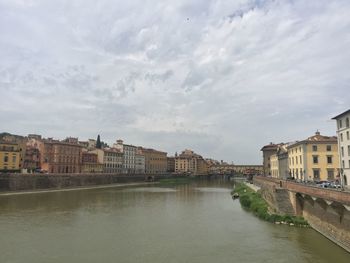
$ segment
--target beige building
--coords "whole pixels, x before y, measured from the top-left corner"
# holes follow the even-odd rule
[[[279,171],[278,158],[277,153],[270,155],[270,166],[271,176],[275,178],[279,178]]]
[[[287,147],[288,151],[288,163],[290,176],[300,181],[321,181],[326,180],[330,181],[339,180],[339,159],[337,138],[333,136],[323,136],[317,131],[314,136],[312,136],[304,140],[291,144]]]
[[[144,147],[140,147],[137,149],[139,149],[142,155],[144,155],[145,159],[145,173],[148,174],[165,174],[167,170],[167,153],[165,152],[160,151],[152,149],[142,148]]]
[[[103,153],[103,160],[104,170],[103,168],[104,173],[109,173],[120,174],[124,173],[123,160],[123,153],[122,153],[117,149],[110,148],[108,149],[102,149],[104,150],[99,149],[93,150],[97,152],[98,157],[100,153],[100,158],[97,159],[100,160],[102,155],[101,150]]]
[[[278,144],[271,143],[268,145],[263,146],[261,150],[263,153],[263,172],[265,176],[271,175],[271,156],[277,153],[277,150]]]
[[[341,177],[341,185],[347,188],[350,188],[350,110],[348,110],[336,116],[333,119],[337,121],[337,126],[338,146],[338,150],[340,159]]]
[[[82,165],[81,172],[84,173],[102,173],[104,168],[103,164],[98,162],[98,157],[97,153],[90,152],[86,151],[83,151],[82,156]]]
[[[203,157],[193,152],[192,150],[187,149],[182,152],[182,153],[178,155],[176,153],[175,158],[175,172],[179,174],[183,174],[200,175],[208,174],[209,170],[209,165],[203,158]]]

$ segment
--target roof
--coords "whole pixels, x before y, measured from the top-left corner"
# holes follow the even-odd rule
[[[301,141],[297,141],[297,142],[293,144],[293,143],[287,146],[287,148],[293,147],[297,145],[311,143],[337,143],[337,137],[335,136],[326,136],[322,135],[318,132],[316,132],[315,135],[311,136],[306,139]]]
[[[271,142],[270,144],[266,145],[261,148],[261,151],[272,150],[276,150],[278,146],[282,144],[283,143],[277,144],[275,144]]]
[[[350,109],[332,118],[333,119],[337,119],[345,115],[350,113]]]

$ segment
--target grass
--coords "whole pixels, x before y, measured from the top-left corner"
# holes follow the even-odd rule
[[[298,226],[308,226],[307,222],[304,218],[296,216],[283,215],[273,214],[269,213],[269,208],[267,203],[260,194],[254,191],[242,183],[236,185],[232,193],[238,193],[240,202],[243,208],[254,213],[257,217],[263,220],[274,223],[278,223],[292,224]]]

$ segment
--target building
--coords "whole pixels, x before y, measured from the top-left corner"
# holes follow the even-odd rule
[[[270,155],[270,168],[271,176],[275,178],[279,178],[279,170],[278,161],[278,157],[277,153]]]
[[[77,138],[68,138],[62,141],[52,139],[51,137],[47,139],[32,139],[29,144],[39,149],[40,155],[40,164],[41,170],[45,171],[49,173],[80,173],[81,169],[82,153],[82,146],[79,145]]]
[[[36,172],[40,170],[40,153],[39,149],[34,147],[30,145],[27,145],[25,153],[23,171],[31,173]]]
[[[261,148],[261,150],[263,153],[263,171],[265,176],[271,175],[271,156],[274,154],[276,154],[278,145],[271,142],[269,145],[265,145],[265,146]]]
[[[179,174],[198,175],[208,174],[209,170],[209,166],[207,162],[205,161],[203,157],[195,153],[192,150],[186,149],[179,155],[175,154],[175,172]]]
[[[288,155],[288,150],[287,148],[288,144],[280,144],[277,149],[278,170],[278,178],[285,179],[289,178],[289,174]]]
[[[167,172],[170,173],[174,173],[175,171],[175,157],[167,157]]]
[[[82,163],[81,172],[84,173],[102,173],[104,168],[103,163],[99,163],[98,161],[98,157],[97,153],[96,153],[84,151],[82,153]]]
[[[113,148],[118,149],[123,155],[123,173],[128,174],[134,174],[135,172],[135,159],[136,151],[137,147],[136,146],[124,144],[122,139],[121,141],[119,138],[113,146]]]
[[[148,174],[165,174],[167,170],[167,153],[153,149],[143,148],[144,147],[139,147],[140,151],[144,155],[145,159],[145,173]]]
[[[124,154],[117,149],[111,148],[107,148],[109,149],[102,149],[104,150],[96,149],[97,152],[103,152],[103,160],[104,170],[103,168],[104,173],[108,173],[121,174],[124,172],[123,159],[124,161]]]
[[[138,148],[136,153],[135,156],[135,173],[138,174],[145,174],[145,157],[140,149]]]
[[[287,146],[288,152],[289,175],[299,181],[320,181],[324,180],[333,181],[339,179],[339,161],[337,137],[331,136],[323,136],[317,131],[314,135],[304,140],[293,143]]]
[[[348,110],[338,115],[333,118],[337,123],[338,150],[340,159],[340,163],[341,171],[340,175],[341,183],[343,187],[350,188],[350,110]]]
[[[270,158],[270,162],[271,166],[270,168],[271,172],[271,176],[275,178],[287,179],[289,176],[288,155],[287,145],[282,143],[277,146],[276,153],[271,155]]]
[[[0,172],[20,172],[21,170],[21,154],[22,150],[19,144],[15,143],[1,141],[0,144]]]

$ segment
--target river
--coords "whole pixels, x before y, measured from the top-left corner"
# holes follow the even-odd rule
[[[197,181],[186,185],[169,186],[153,185],[135,187],[96,189],[62,192],[0,196],[0,263],[31,262],[35,263],[68,262],[82,263],[93,262],[126,262],[135,263],[140,262],[165,263],[250,262],[287,262],[300,263],[304,262],[317,263],[329,262],[350,263],[350,254],[334,244],[312,229],[276,225],[259,220],[250,213],[243,210],[237,200],[232,200],[230,193],[232,186],[230,182],[218,181]]]

